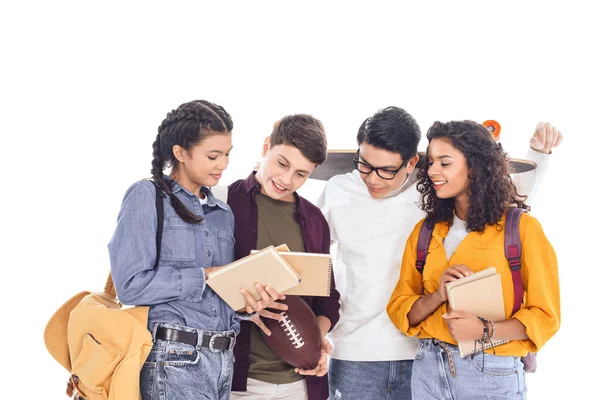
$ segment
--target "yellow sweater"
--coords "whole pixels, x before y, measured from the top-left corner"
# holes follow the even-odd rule
[[[529,340],[512,341],[496,348],[496,354],[501,355],[522,356],[529,352],[537,352],[558,330],[560,323],[560,301],[557,259],[553,248],[547,239],[538,221],[528,214],[522,214],[520,221],[520,237],[523,249],[521,271],[525,295],[525,304],[511,317],[514,295],[511,272],[504,253],[504,230],[499,230],[493,225],[487,225],[483,233],[471,232],[465,237],[449,260],[447,260],[442,240],[447,236],[449,227],[444,223],[437,223],[434,229],[425,266],[422,276],[415,267],[418,236],[423,220],[416,225],[407,242],[401,266],[400,278],[387,306],[388,315],[398,329],[409,336],[418,335],[419,338],[434,338],[456,344],[449,332],[442,315],[448,311],[447,303],[442,304],[438,309],[417,326],[409,327],[407,315],[413,304],[422,296],[422,287],[427,295],[438,290],[440,277],[448,267],[457,264],[465,264],[475,273],[493,265],[501,276],[506,317],[518,319],[525,327]],[[499,225],[504,226],[506,213]]]

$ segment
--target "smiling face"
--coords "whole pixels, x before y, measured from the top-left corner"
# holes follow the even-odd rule
[[[181,186],[196,194],[200,194],[200,186],[206,186],[211,187],[217,185],[222,175],[222,172],[227,168],[229,161],[229,154],[232,148],[232,137],[231,133],[215,133],[209,132],[206,138],[188,150],[186,150],[178,145],[173,146],[173,153],[178,162],[177,168],[171,174]]]
[[[273,199],[292,202],[295,200],[293,193],[297,190],[305,183],[316,166],[317,165],[306,158],[298,148],[290,145],[281,144],[274,146],[270,146],[270,138],[267,138],[263,146],[263,161],[255,176],[256,180],[261,184],[261,192]]]
[[[419,156],[415,156],[390,180],[384,179],[377,174],[374,169],[369,173],[361,172],[362,168],[359,168],[360,175],[368,190],[370,195],[374,198],[384,198],[390,193],[400,188],[406,180],[408,175],[413,171]],[[369,167],[378,168],[387,171],[395,171],[403,165],[404,161],[401,154],[376,147],[370,144],[363,142],[359,147],[358,161],[368,165]]]
[[[428,150],[428,175],[432,182],[438,198],[442,199],[455,198],[455,202],[468,204],[469,170],[465,156],[457,149],[452,144],[449,138],[436,138],[431,140]]]

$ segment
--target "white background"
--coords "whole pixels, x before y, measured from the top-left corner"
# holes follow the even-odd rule
[[[67,373],[47,354],[42,338],[45,323],[62,302],[82,289],[101,290],[109,267],[107,248],[124,192],[131,183],[149,175],[152,143],[164,114],[185,101],[203,98],[225,106],[235,122],[232,162],[221,183],[245,177],[260,156],[261,144],[276,120],[287,113],[312,113],[324,122],[331,148],[355,149],[355,133],[363,119],[387,105],[401,106],[415,116],[424,131],[437,119],[495,119],[501,123],[504,147],[515,157],[523,156],[537,121],[550,121],[560,128],[566,138],[555,154],[534,210],[559,255],[563,327],[539,354],[539,372],[528,376],[529,399],[596,398],[597,369],[582,367],[598,361],[597,313],[592,313],[599,274],[592,227],[597,223],[596,197],[599,175],[597,158],[599,105],[598,21],[585,2],[431,2],[409,5],[379,2],[205,2],[44,2],[22,1],[0,7],[0,126],[4,172],[0,198],[3,216],[1,245],[3,318],[0,331],[4,369],[0,398],[13,398],[22,391],[41,399],[62,399]],[[314,182],[303,191],[311,199],[318,194]]]

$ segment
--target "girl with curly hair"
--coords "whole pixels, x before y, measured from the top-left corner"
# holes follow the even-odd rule
[[[522,249],[522,275],[525,300],[518,311],[512,314],[514,292],[510,267],[504,253],[504,231],[506,212],[509,207],[529,209],[511,181],[507,155],[485,127],[472,121],[452,121],[447,123],[435,122],[428,132],[427,164],[420,172],[417,188],[421,195],[421,206],[427,216],[416,225],[407,242],[402,262],[400,277],[387,308],[390,318],[399,330],[410,336],[419,335],[419,345],[413,367],[411,383],[413,400],[454,398],[459,399],[525,399],[526,389],[522,358],[529,352],[537,352],[558,330],[560,323],[560,308],[557,258],[537,219],[527,214],[522,215],[519,226]],[[449,309],[445,284],[490,267],[494,266],[501,277],[506,319],[492,323],[469,313]],[[433,225],[433,233],[422,275],[416,268],[417,244],[422,223]],[[491,337],[496,341],[505,339],[509,342],[461,359],[457,342],[478,340],[489,343]]]

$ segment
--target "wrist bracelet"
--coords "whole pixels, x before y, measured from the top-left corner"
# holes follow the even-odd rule
[[[489,336],[490,342],[491,342],[495,334],[495,330],[496,330],[494,321],[490,320],[489,321],[491,324],[491,328],[492,326],[490,337]]]
[[[482,345],[486,343],[488,339],[488,333],[489,333],[487,324],[485,323],[489,320],[484,319],[486,318],[478,317],[482,322],[483,324],[483,336],[481,340],[479,341],[483,344]]]

